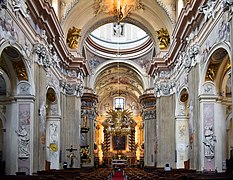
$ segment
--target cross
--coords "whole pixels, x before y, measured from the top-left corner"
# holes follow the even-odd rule
[[[73,148],[72,144],[70,149],[66,149],[66,151],[69,151],[69,155],[66,157],[70,158],[70,165],[68,166],[73,167],[73,159],[77,156],[74,155],[73,151],[77,151],[77,149],[73,149]]]

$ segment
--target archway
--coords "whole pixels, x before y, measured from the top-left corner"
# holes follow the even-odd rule
[[[121,63],[115,63],[107,68],[103,68],[98,75],[95,82],[95,89],[96,93],[99,97],[98,110],[99,113],[97,119],[97,123],[95,131],[95,142],[97,147],[95,153],[96,156],[99,156],[100,162],[106,165],[110,165],[113,158],[117,159],[119,158],[124,159],[128,159],[130,165],[136,165],[136,160],[140,160],[140,155],[143,156],[143,151],[141,147],[144,141],[144,131],[143,127],[141,113],[140,115],[141,108],[139,100],[139,96],[141,96],[143,92],[143,84],[141,79],[139,75],[131,68],[127,64]],[[112,121],[115,117],[115,113],[122,114],[118,112],[123,112],[128,119],[132,118],[131,125],[128,126],[126,121],[122,121],[117,125],[121,126],[121,130],[118,132],[115,131],[117,128]],[[117,140],[120,140],[122,146],[117,146]],[[110,125],[110,120],[114,124]],[[122,115],[122,119],[126,118]],[[118,110],[114,110],[118,108]],[[121,109],[120,111],[119,106]]]
[[[213,170],[218,169],[218,171],[222,171],[224,168],[224,163],[230,152],[229,145],[229,139],[231,135],[229,134],[230,130],[227,131],[227,119],[231,113],[232,104],[231,85],[231,62],[229,54],[226,49],[219,46],[213,49],[204,72],[203,83],[201,89],[200,95],[201,119],[201,123],[200,121],[202,127],[201,132],[203,140],[201,143],[203,144],[202,153],[204,158],[201,164],[202,167],[207,168]],[[223,144],[222,142],[227,142]]]
[[[4,134],[3,143],[3,154],[2,158],[5,162],[5,174],[15,174],[15,172],[24,172],[27,174],[31,173],[30,170],[30,163],[32,159],[32,150],[29,144],[33,143],[33,138],[31,138],[31,128],[33,109],[33,84],[31,84],[31,78],[29,68],[28,70],[29,65],[25,61],[20,51],[17,47],[7,46],[7,43],[3,43],[1,51],[1,64],[0,62],[1,79],[0,102],[1,120],[4,120],[3,129]]]

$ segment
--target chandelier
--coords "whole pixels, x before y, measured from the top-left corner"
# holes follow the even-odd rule
[[[131,12],[136,10],[143,9],[143,6],[140,1],[142,0],[95,0],[94,4],[95,14],[97,15],[103,12],[108,14],[116,17],[118,22],[119,22],[129,15],[130,15]]]
[[[119,136],[126,135],[130,134],[133,129],[135,128],[136,124],[132,117],[132,112],[131,112],[128,110],[123,110],[120,108],[116,108],[116,110],[112,110],[112,109],[107,112],[107,119],[103,122],[103,126],[106,128],[106,132],[110,135],[114,135]]]

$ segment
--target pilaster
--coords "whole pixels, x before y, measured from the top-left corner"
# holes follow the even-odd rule
[[[156,99],[154,95],[155,94],[145,94],[140,97],[140,102],[142,106],[143,110],[142,108],[143,113],[142,114],[144,125],[144,166],[156,166],[157,160],[157,144],[156,117]]]
[[[64,106],[66,106],[66,110],[64,113],[64,117],[63,121],[61,125],[61,142],[63,142],[62,151],[62,163],[67,162],[69,166],[71,164],[70,151],[71,145],[74,150],[72,153],[73,153],[73,168],[79,168],[80,166],[80,151],[79,147],[80,143],[80,132],[81,112],[81,97],[73,95],[68,95],[65,97],[65,101]]]
[[[81,162],[82,166],[94,167],[94,147],[95,135],[96,115],[96,105],[98,101],[98,96],[92,93],[84,93],[81,100],[81,105],[82,103],[81,110],[81,140],[80,147],[81,151],[85,152],[87,152],[88,153],[83,153],[81,152]]]
[[[201,164],[202,170],[214,171],[216,167],[215,161],[216,151],[215,149],[216,145],[216,136],[217,128],[215,124],[215,110],[216,96],[201,96],[200,99],[200,124],[199,139],[201,160]]]

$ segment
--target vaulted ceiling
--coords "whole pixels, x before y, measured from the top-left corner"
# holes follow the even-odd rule
[[[102,103],[107,97],[114,96],[114,94],[124,94],[125,96],[129,96],[134,99],[138,99],[139,96],[142,95],[146,88],[145,85],[146,84],[141,76],[147,72],[153,57],[155,53],[159,53],[158,41],[156,32],[162,28],[167,29],[170,35],[171,35],[175,25],[176,14],[176,1],[172,0],[140,0],[143,5],[143,10],[131,12],[129,17],[126,17],[123,21],[123,23],[127,23],[135,25],[144,31],[149,35],[149,39],[154,48],[151,48],[146,54],[142,54],[134,58],[128,59],[119,59],[122,61],[117,61],[117,59],[112,58],[102,57],[97,53],[102,47],[102,51],[106,51],[109,50],[100,46],[92,41],[93,38],[89,37],[91,32],[105,24],[116,22],[116,18],[105,13],[95,14],[94,4],[95,0],[61,0],[61,16],[60,18],[66,38],[69,28],[74,27],[81,29],[81,37],[79,40],[79,44],[78,48],[75,52],[86,58],[90,68],[91,74],[97,77],[93,78],[96,81],[90,83],[94,83],[94,89],[99,98],[99,102]],[[87,47],[91,46],[94,50],[92,51]],[[108,64],[108,67],[104,67],[103,63]],[[129,54],[134,51],[130,50]],[[127,64],[123,62],[127,60]],[[113,51],[112,54],[117,53]],[[106,63],[107,60],[110,63]]]

